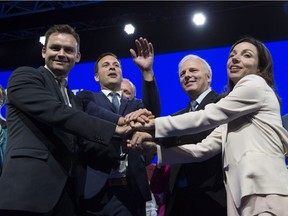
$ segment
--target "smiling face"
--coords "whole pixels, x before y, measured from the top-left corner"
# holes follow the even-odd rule
[[[100,83],[101,89],[103,89],[110,90],[116,92],[114,91],[119,91],[121,88],[121,83],[123,78],[122,75],[122,71],[120,63],[114,56],[110,55],[106,55],[98,61],[97,65],[98,69],[98,71],[95,75],[95,80]]]
[[[258,56],[258,52],[256,46],[248,42],[244,42],[237,44],[231,51],[228,59],[227,66],[228,76],[231,81],[235,84],[242,78],[247,75],[252,74],[256,74],[260,71],[258,67],[259,61]]]
[[[45,60],[45,63],[50,70],[57,76],[61,76],[66,77],[74,66],[74,65],[80,61],[80,53],[78,49],[78,45],[76,40],[73,35],[64,33],[54,33],[49,36],[46,47],[42,47],[42,56]]]
[[[191,99],[195,99],[201,94],[209,88],[211,81],[211,76],[207,70],[203,62],[199,59],[190,58],[183,62],[179,68],[179,72],[180,82],[184,91],[188,94]]]

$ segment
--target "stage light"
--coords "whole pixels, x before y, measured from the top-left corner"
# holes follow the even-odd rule
[[[135,28],[132,24],[126,24],[124,30],[128,35],[133,34],[134,34]]]
[[[39,40],[39,42],[43,45],[45,45],[45,40],[46,40],[45,36],[41,36]]]
[[[198,13],[193,16],[193,21],[195,25],[200,26],[205,24],[206,18],[203,13]]]

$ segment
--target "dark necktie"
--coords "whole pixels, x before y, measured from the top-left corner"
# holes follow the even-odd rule
[[[110,92],[109,94],[112,98],[112,104],[116,113],[119,113],[120,105],[118,98],[118,96],[119,94],[114,92]],[[126,158],[127,152],[127,148],[125,148],[126,143],[121,143],[120,150],[120,156],[121,160],[124,160]],[[121,164],[124,165],[124,164],[125,163]]]
[[[197,107],[198,103],[195,99],[194,101],[192,101],[190,102],[191,106],[190,112],[191,111],[195,111]]]
[[[120,104],[118,98],[118,93],[110,92],[109,94],[112,98],[112,104],[114,108],[114,110],[117,112],[115,113],[119,113]]]
[[[67,86],[67,80],[63,78],[57,78],[57,82],[58,82],[61,93],[64,99],[65,104],[69,106],[69,99],[67,93],[66,94],[65,90]]]

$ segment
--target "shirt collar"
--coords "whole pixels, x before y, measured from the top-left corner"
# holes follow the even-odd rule
[[[52,74],[55,79],[65,79],[68,83],[68,77],[65,77],[57,76],[49,69],[47,65],[43,66]]]
[[[103,89],[101,90],[108,98],[109,93],[114,91]],[[117,94],[118,92],[118,94],[121,99],[122,95],[122,91],[121,90],[116,92]]]
[[[197,97],[196,100],[198,103],[199,105],[202,101],[207,95],[209,93],[212,91],[211,87],[210,86],[209,88]]]

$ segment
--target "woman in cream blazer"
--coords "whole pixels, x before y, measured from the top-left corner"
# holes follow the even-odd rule
[[[231,49],[227,64],[229,82],[228,87],[229,93],[217,103],[207,105],[204,110],[192,112],[177,116],[160,117],[150,121],[145,127],[150,129],[155,127],[155,138],[161,138],[196,133],[217,127],[206,139],[196,145],[188,144],[171,148],[166,148],[157,145],[158,164],[167,164],[199,162],[208,159],[222,150],[224,182],[226,187],[228,212],[229,216],[275,215],[280,216],[288,215],[288,173],[285,162],[285,153],[288,148],[288,134],[282,125],[278,98],[273,89],[274,82],[273,78],[272,59],[268,50],[261,42],[251,38],[243,38],[235,43]],[[148,133],[136,132],[129,144],[133,146],[146,145],[141,142],[151,140],[152,136]]]

